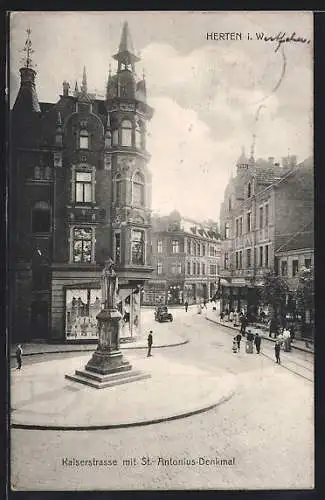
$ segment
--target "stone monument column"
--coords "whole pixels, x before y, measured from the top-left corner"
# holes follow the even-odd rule
[[[98,344],[96,350],[87,364],[84,370],[77,370],[74,375],[66,375],[66,378],[99,388],[125,383],[150,377],[151,375],[132,370],[132,366],[128,361],[124,359],[120,349],[120,325],[121,315],[116,306],[116,297],[118,280],[113,267],[113,262],[110,258],[105,264],[101,279],[103,308],[97,316],[98,328]]]

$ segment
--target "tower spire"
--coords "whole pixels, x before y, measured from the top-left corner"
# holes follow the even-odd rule
[[[83,70],[83,74],[81,90],[83,93],[87,93],[87,81],[86,68],[84,65]]]
[[[24,47],[22,50],[25,54],[22,59],[22,63],[24,68],[33,68],[32,55],[35,52],[32,48],[31,33],[31,29],[29,28],[26,30],[27,36]]]
[[[135,62],[140,61],[140,58],[136,56],[129,28],[127,21],[125,21],[123,25],[120,43],[119,46],[118,53],[113,56],[114,59],[118,61],[118,71],[125,69],[129,69],[131,68],[134,73],[136,67],[134,66]]]

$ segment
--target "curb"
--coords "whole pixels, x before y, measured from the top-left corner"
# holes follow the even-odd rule
[[[222,397],[218,402],[211,404],[192,410],[182,413],[180,413],[165,417],[159,417],[149,420],[143,420],[127,423],[120,423],[103,425],[83,426],[51,426],[27,424],[11,424],[11,428],[31,430],[43,430],[66,431],[79,431],[100,430],[104,430],[124,428],[136,427],[156,424],[171,421],[188,417],[198,414],[206,412],[213,409],[230,400],[234,395],[236,391],[232,391],[229,395]]]
[[[237,331],[237,330],[235,327],[221,323],[210,318],[206,317],[206,320],[210,321],[221,326]],[[316,354],[313,351],[305,349],[305,348],[293,345],[291,345],[292,349],[295,349],[304,352],[314,355]],[[262,336],[263,339],[274,343],[275,341],[275,339],[269,338],[271,337]]]
[[[83,352],[85,353],[96,350],[96,346],[94,344],[91,348],[83,349],[62,350],[42,351],[27,353],[23,354],[23,357],[38,355],[49,354],[57,354],[74,353],[78,353]],[[175,344],[169,344],[154,346],[152,346],[152,349],[166,348],[171,347],[175,347],[183,345],[189,343],[189,339],[185,340]],[[149,348],[146,346],[136,346],[134,347],[121,347],[121,350],[128,350],[145,349]],[[15,355],[11,353],[10,358],[15,358]]]

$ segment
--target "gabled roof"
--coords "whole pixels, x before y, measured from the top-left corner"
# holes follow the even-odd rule
[[[286,252],[294,250],[305,249],[309,248],[314,249],[314,233],[313,222],[311,221],[306,225],[299,231],[293,234],[288,235],[279,235],[277,238],[277,244],[278,246],[275,250],[276,253],[281,252]]]

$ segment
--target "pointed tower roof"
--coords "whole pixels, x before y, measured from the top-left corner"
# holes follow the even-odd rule
[[[86,68],[84,65],[83,70],[83,76],[82,81],[81,90],[83,93],[87,93],[87,79]]]
[[[245,148],[243,145],[241,149],[241,154],[237,161],[238,166],[239,165],[242,164],[246,164],[248,160],[247,159],[245,152]]]
[[[122,32],[118,53],[112,57],[119,62],[119,70],[121,65],[121,64],[132,65],[133,69],[135,62],[140,61],[140,58],[136,56],[131,36],[127,22],[124,22]]]
[[[25,112],[34,112],[38,113],[41,112],[36,90],[35,82],[36,72],[33,68],[33,64],[31,56],[34,52],[32,48],[32,44],[30,36],[31,34],[31,29],[26,29],[27,37],[23,50],[25,54],[22,60],[23,65],[20,69],[20,73],[21,77],[20,86],[14,106],[12,110],[18,110]]]

